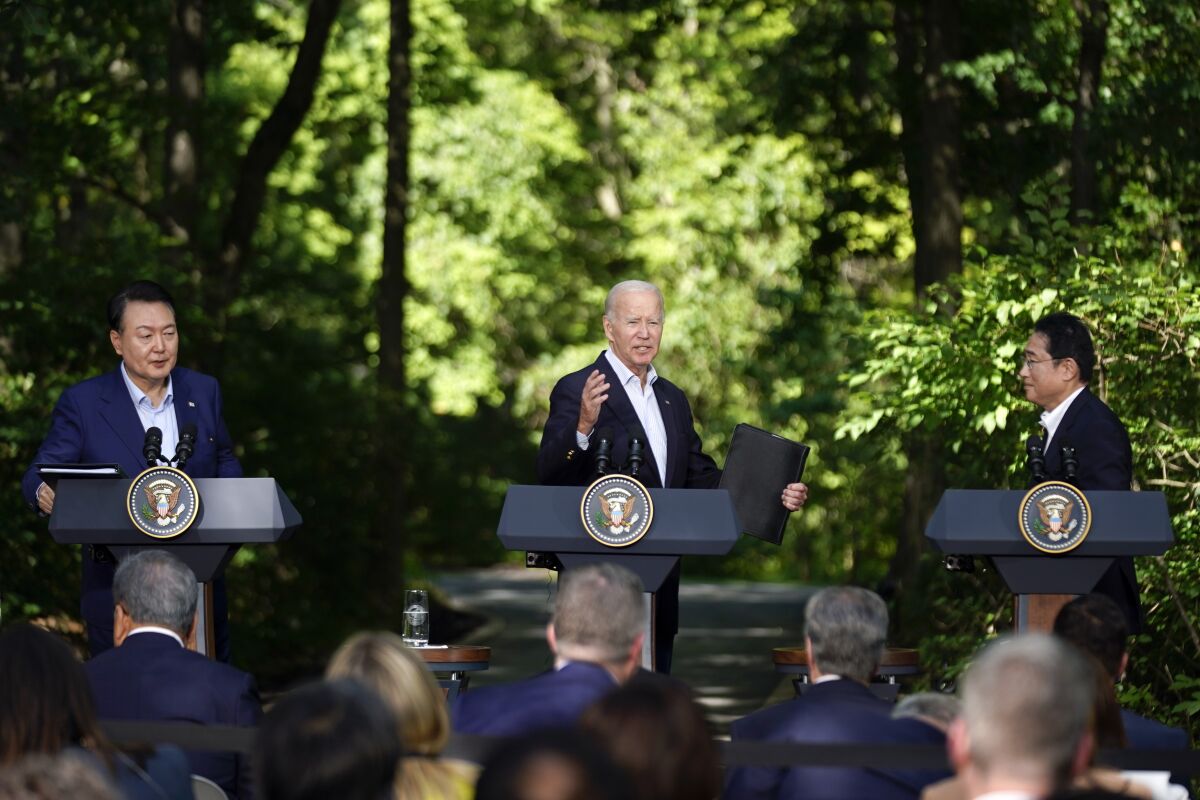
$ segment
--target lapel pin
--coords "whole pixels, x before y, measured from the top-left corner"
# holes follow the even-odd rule
[[[188,403],[188,407],[195,408],[195,404],[194,401],[189,400]]]

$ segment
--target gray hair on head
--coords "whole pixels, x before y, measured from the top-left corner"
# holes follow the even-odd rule
[[[114,575],[113,584],[114,603],[121,605],[134,623],[163,627],[185,636],[191,631],[197,604],[197,581],[191,569],[177,557],[163,550],[147,550],[135,554],[121,561]]]
[[[829,587],[817,592],[808,602],[805,615],[805,634],[811,644],[810,656],[823,674],[834,674],[867,683],[879,665],[886,642],[888,623],[888,611],[885,603],[876,593],[860,587]]]
[[[1091,679],[1090,667],[1072,646],[1048,634],[1030,633],[1002,638],[988,645],[969,667],[962,682],[962,718],[965,722],[970,760],[981,773],[998,772],[1031,780],[1050,781],[1058,787],[1067,782],[1075,753],[1090,724],[1094,701],[1095,681]]]
[[[638,634],[645,630],[646,618],[642,581],[631,571],[614,563],[588,565],[567,571],[560,576],[553,620],[557,652],[564,659],[608,664],[620,662],[627,656]]]
[[[633,292],[652,292],[657,295],[660,311],[665,317],[665,303],[662,293],[656,285],[642,280],[627,280],[615,284],[610,290],[606,298],[603,315],[611,321],[617,300],[621,294]]]
[[[935,725],[944,731],[959,715],[962,705],[955,695],[932,691],[926,691],[903,697],[896,705],[891,715],[894,719],[909,718],[916,718]]]

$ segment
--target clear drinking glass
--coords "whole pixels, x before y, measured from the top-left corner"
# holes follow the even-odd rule
[[[402,640],[408,645],[419,647],[428,645],[429,639],[429,615],[428,592],[422,589],[410,589],[405,591],[405,607],[403,618]]]

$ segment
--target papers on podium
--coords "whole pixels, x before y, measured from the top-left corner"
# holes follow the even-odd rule
[[[775,544],[781,542],[789,515],[780,498],[785,486],[800,480],[810,448],[803,444],[743,423],[735,427],[719,488],[729,490],[743,532]]]

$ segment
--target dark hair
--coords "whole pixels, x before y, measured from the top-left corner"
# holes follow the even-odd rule
[[[545,789],[549,777],[560,778],[555,784],[562,790],[553,800],[626,800],[633,796],[628,778],[592,741],[579,731],[568,729],[539,731],[506,740],[487,757],[476,787],[475,800],[522,800],[548,797]]]
[[[1076,362],[1082,382],[1088,383],[1091,378],[1096,359],[1092,337],[1086,325],[1077,317],[1065,312],[1057,312],[1045,316],[1035,324],[1034,332],[1043,335],[1047,341],[1047,351],[1054,360],[1070,358]]]
[[[1052,632],[1095,658],[1105,669],[1113,681],[1118,677],[1122,655],[1125,651],[1129,632],[1126,616],[1114,600],[1105,595],[1094,593],[1075,598],[1060,609],[1054,621]]]
[[[288,693],[264,717],[256,737],[255,758],[259,797],[265,800],[322,800],[333,797],[349,800],[382,800],[392,797],[393,782],[402,752],[400,729],[385,703],[373,691],[352,679],[338,679],[309,685]]]
[[[111,769],[113,749],[99,728],[90,687],[83,667],[69,647],[55,635],[28,623],[17,623],[0,634],[0,766],[11,764],[25,754],[34,753],[53,755],[71,745],[84,745],[101,756]]]
[[[636,677],[624,686],[606,695],[585,711],[580,721],[581,730],[595,738],[600,745],[631,778],[636,796],[648,800],[710,800],[720,794],[721,782],[717,751],[702,710],[684,685],[670,679]]]
[[[1120,709],[1115,693],[1114,685],[1105,667],[1095,658],[1089,655],[1086,658],[1089,675],[1095,686],[1095,694],[1093,710],[1092,726],[1096,749],[1124,749],[1128,744]]]
[[[174,313],[175,305],[173,299],[169,292],[159,284],[148,280],[140,280],[132,283],[122,289],[108,301],[107,314],[109,328],[120,333],[122,329],[123,317],[128,302],[165,303]]]

